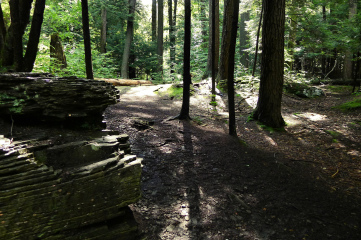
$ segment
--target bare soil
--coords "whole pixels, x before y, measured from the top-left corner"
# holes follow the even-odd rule
[[[283,116],[288,124],[284,131],[276,131],[264,129],[255,122],[248,121],[248,117],[257,100],[257,94],[248,89],[240,93],[237,106],[237,116],[238,138],[232,138],[227,133],[226,96],[217,96],[217,108],[210,105],[209,89],[207,83],[201,83],[195,86],[195,93],[191,99],[191,121],[168,120],[180,112],[181,100],[169,97],[164,91],[169,85],[147,86],[122,89],[121,102],[110,107],[106,111],[107,128],[129,134],[133,152],[138,156],[143,158],[142,188],[143,198],[131,207],[139,224],[143,239],[273,239],[361,239],[361,210],[360,206],[361,168],[361,110],[344,113],[331,107],[354,98],[349,92],[333,93],[327,92],[327,96],[316,99],[303,99],[290,95],[283,96]]]

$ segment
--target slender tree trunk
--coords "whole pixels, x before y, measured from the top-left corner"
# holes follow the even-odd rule
[[[158,0],[158,39],[157,43],[158,49],[157,47],[158,61],[158,71],[161,75],[161,78],[163,78],[163,1],[165,0]]]
[[[102,7],[101,12],[101,19],[102,23],[101,32],[100,49],[100,53],[106,53],[106,49],[107,35],[107,11],[105,7]]]
[[[246,30],[246,22],[249,21],[250,16],[250,12],[249,11],[245,11],[247,12],[242,13],[240,19],[240,53],[241,59],[240,57],[240,62],[243,66],[243,67],[248,69],[249,67],[249,55],[247,50],[248,48],[248,44],[249,38],[248,34]]]
[[[253,66],[252,73],[252,77],[256,76],[255,75],[255,73],[257,65],[258,52],[259,44],[259,38],[261,26],[262,21],[263,17],[264,9],[263,3],[262,2],[262,6],[261,13],[259,23],[257,34],[256,45],[254,61]]]
[[[129,63],[130,51],[134,33],[134,14],[135,10],[136,0],[129,0],[129,17],[127,23],[127,30],[125,44],[124,48],[122,64],[121,69],[121,76],[124,80],[129,78]]]
[[[87,79],[94,79],[93,74],[92,60],[91,49],[90,35],[89,24],[88,5],[88,1],[86,0],[81,0],[82,8],[82,15],[83,31],[84,41],[85,55],[86,71],[86,75]]]
[[[263,1],[264,13],[262,40],[263,51],[262,52],[261,73],[259,95],[257,106],[253,114],[253,118],[271,127],[279,128],[284,126],[285,124],[281,114],[281,104],[283,87],[284,61],[284,42],[285,20],[285,0],[275,0],[271,1]]]
[[[207,4],[206,0],[200,0],[200,4],[199,2],[200,8],[200,16],[201,26],[202,44],[202,49],[207,47],[207,42],[208,44],[207,37],[207,30],[208,20],[206,16],[206,8]]]
[[[297,0],[292,0],[292,3],[290,9],[290,28],[289,33],[288,48],[288,52],[291,60],[287,63],[289,67],[289,70],[293,70],[294,56],[294,50],[296,43],[297,24],[298,14],[297,4]]]
[[[171,67],[171,73],[175,73],[174,66],[176,58],[176,34],[175,29],[176,31],[176,25],[177,3],[178,3],[177,0],[174,0],[173,12],[172,17],[173,15],[171,31],[172,33],[170,36],[170,60],[173,65]]]
[[[324,48],[323,49],[324,54],[321,57],[321,69],[323,78],[327,73],[326,72],[326,64],[327,58],[325,54],[327,50],[328,49]],[[327,20],[326,15],[326,7],[325,3],[322,7],[323,21],[325,24]]]
[[[29,36],[29,40],[27,46],[26,53],[24,59],[24,71],[27,72],[31,72],[33,69],[37,54],[40,35],[41,33],[41,26],[42,26],[46,0],[36,0],[34,12]]]
[[[183,97],[182,106],[180,114],[178,118],[183,120],[187,120],[190,119],[189,113],[190,103],[190,86],[191,82],[190,67],[190,59],[191,37],[191,4],[190,0],[185,0],[184,5],[185,16],[184,31],[185,29],[184,36],[184,48],[183,71]]]
[[[216,77],[218,73],[219,53],[219,0],[215,0],[214,4],[215,6],[214,15],[212,15],[212,2],[213,1],[209,0],[209,36],[213,36],[212,35],[212,31],[213,27],[212,24],[213,20],[211,19],[214,19],[214,23],[215,41],[215,51],[214,55],[212,55],[212,39],[211,37],[209,38],[208,47],[208,52],[207,69],[205,75],[205,77],[211,76],[212,72],[212,56],[213,56],[213,60],[215,64],[214,68],[216,71]]]
[[[172,0],[168,0],[168,13],[169,29],[170,47],[170,54],[171,56],[172,48],[176,47],[175,46],[171,44],[173,43],[172,39],[174,36],[173,16],[172,8]],[[170,72],[171,74],[174,73],[174,64],[175,64],[172,60],[172,58],[170,58]]]
[[[229,121],[229,134],[232,136],[237,136],[236,128],[235,113],[234,90],[234,74],[235,56],[235,52],[237,33],[238,18],[239,10],[239,0],[229,0],[233,2],[233,7],[232,18],[230,43],[229,52],[228,78],[227,80],[228,94],[228,99]]]
[[[156,42],[157,38],[157,0],[152,0],[152,41],[155,42]]]
[[[212,84],[211,94],[212,93],[211,101],[214,102],[216,101],[216,76],[217,72],[216,67],[216,61],[218,64],[218,59],[216,59],[216,21],[215,17],[211,17],[211,22],[210,27],[211,25],[210,32],[211,36],[210,40],[211,44],[211,56],[211,72],[212,80],[211,78]],[[216,0],[211,0],[210,3],[211,8],[209,16],[215,16],[216,14]]]
[[[345,54],[344,66],[343,73],[343,78],[344,80],[348,80],[352,79],[352,55],[353,55],[350,49],[348,49]],[[357,0],[349,0],[349,19],[352,19],[357,13]]]

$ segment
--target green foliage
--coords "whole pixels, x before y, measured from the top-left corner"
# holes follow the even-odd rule
[[[204,123],[203,122],[204,120],[198,116],[196,116],[192,118],[192,121],[196,123],[198,125],[203,125]]]
[[[172,85],[171,87],[167,89],[167,95],[171,98],[179,99],[182,98],[183,94],[183,88],[177,85]]]
[[[329,130],[325,130],[325,132],[335,138],[339,137],[339,136],[342,134],[336,131],[330,130]]]

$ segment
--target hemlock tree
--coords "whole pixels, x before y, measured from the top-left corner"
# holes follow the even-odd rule
[[[125,43],[124,48],[122,64],[121,69],[121,76],[124,80],[129,78],[129,62],[131,45],[133,40],[134,30],[134,14],[135,10],[136,0],[129,0],[129,17],[127,23],[127,30]]]
[[[93,74],[92,60],[91,49],[90,33],[89,26],[89,22],[88,5],[88,1],[86,0],[81,0],[82,8],[82,15],[83,31],[84,41],[85,55],[86,71],[86,75],[87,79],[94,79]]]
[[[185,0],[184,5],[185,16],[184,23],[184,48],[183,71],[183,97],[182,106],[180,114],[177,118],[182,120],[186,120],[190,119],[189,113],[190,103],[190,86],[191,82],[190,67],[190,59],[191,37],[191,5],[190,0]]]
[[[106,53],[106,48],[107,30],[107,11],[105,6],[103,6],[101,10],[101,22],[102,22],[101,27],[101,31],[100,48],[100,53]]]
[[[43,22],[44,15],[45,5],[46,0],[36,0],[31,27],[29,36],[29,40],[27,44],[27,47],[26,52],[24,58],[24,66],[23,70],[26,72],[31,72],[33,69],[37,54],[38,50],[39,40],[41,31],[41,27]]]
[[[227,82],[228,98],[229,121],[229,135],[233,136],[237,136],[236,127],[235,114],[234,91],[234,70],[235,56],[235,52],[237,33],[238,18],[239,10],[239,0],[226,0],[226,4],[230,4],[234,7],[233,8],[231,16],[231,28],[229,52],[228,76]]]
[[[6,67],[14,66],[14,71],[32,71],[38,49],[38,45],[45,6],[45,0],[36,0],[33,18],[25,56],[23,56],[23,38],[26,28],[29,23],[31,7],[32,7],[32,0],[9,0],[11,21],[10,26],[7,30],[2,16],[0,20],[1,32],[3,42],[1,52],[2,53],[1,60],[2,65]]]
[[[253,118],[271,127],[279,128],[284,126],[285,124],[281,114],[281,105],[284,76],[284,43],[285,21],[285,0],[279,0],[267,1],[263,1],[264,16],[263,23],[262,44],[263,48],[261,62],[261,71],[259,95],[257,106],[253,114]]]
[[[152,41],[155,42],[156,42],[157,38],[157,3],[156,5],[157,1],[156,0],[152,0]]]
[[[214,16],[213,18],[212,11],[212,0],[209,0],[209,32],[208,51],[208,55],[207,66],[206,77],[211,76],[212,70],[212,62],[216,63],[215,64],[214,66],[216,73],[217,76],[218,72],[219,52],[219,0],[215,0],[214,3]],[[216,53],[212,54],[212,39],[211,37],[213,33],[212,32],[213,27],[212,24],[214,20],[214,30],[215,35],[214,39],[215,39],[214,43],[215,48],[215,52]]]
[[[230,52],[232,21],[233,11],[235,7],[233,1],[226,0],[225,3],[224,11],[223,26],[222,35],[221,48],[220,61],[218,74],[217,78],[217,82],[223,81],[228,79],[228,68],[230,55],[229,50]],[[236,3],[239,5],[239,2]]]
[[[161,75],[161,78],[163,78],[163,23],[163,1],[165,0],[158,0],[158,39],[157,43],[158,65],[158,70]]]

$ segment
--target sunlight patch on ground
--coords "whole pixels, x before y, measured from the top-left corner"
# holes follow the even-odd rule
[[[315,113],[307,112],[306,113],[302,113],[298,115],[298,116],[309,119],[309,120],[314,121],[323,121],[327,119],[327,117],[328,116]]]

